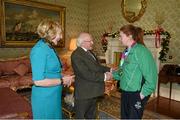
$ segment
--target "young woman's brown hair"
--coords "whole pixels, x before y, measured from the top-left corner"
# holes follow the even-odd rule
[[[144,32],[142,28],[140,27],[136,27],[136,36],[135,40],[136,42],[141,44],[145,46],[144,39],[143,41]]]
[[[120,32],[121,31],[127,35],[128,36],[132,35],[132,39],[138,43],[139,43],[145,46],[143,38],[144,33],[143,32],[142,28],[134,26],[130,24],[126,25],[120,28]]]

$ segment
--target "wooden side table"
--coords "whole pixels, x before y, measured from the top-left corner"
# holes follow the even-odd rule
[[[170,87],[169,94],[169,99],[171,99],[172,89],[172,83],[180,83],[180,76],[175,73],[175,68],[176,70],[177,65],[165,65],[162,70],[161,70],[159,74],[158,85],[158,91],[157,95],[159,98],[160,92],[160,84],[162,83],[166,83],[170,82],[170,86],[168,87]]]

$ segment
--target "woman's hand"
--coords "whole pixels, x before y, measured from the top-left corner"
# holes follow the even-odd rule
[[[143,100],[145,96],[141,93],[140,92],[140,96],[141,100]]]
[[[65,86],[69,87],[74,81],[74,79],[75,75],[67,75],[62,78],[63,84]]]
[[[118,66],[115,64],[109,64],[106,66],[110,68],[110,72],[114,72],[114,71],[118,70]]]
[[[34,85],[37,86],[48,87],[53,86],[60,85],[62,81],[61,82],[60,78],[49,79],[47,78],[43,80],[40,80],[34,81]]]

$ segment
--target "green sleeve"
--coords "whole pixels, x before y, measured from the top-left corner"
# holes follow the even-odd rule
[[[155,91],[157,82],[158,75],[157,72],[157,67],[154,59],[151,53],[148,49],[143,50],[143,54],[141,50],[141,54],[143,56],[139,56],[138,61],[139,59],[140,69],[145,80],[145,82],[142,87],[141,92],[144,96],[146,96],[151,94]],[[137,55],[138,57],[138,54]]]
[[[118,69],[118,70],[114,72],[113,73],[113,78],[116,80],[120,81],[121,77],[121,72],[122,72],[120,68],[120,65]]]

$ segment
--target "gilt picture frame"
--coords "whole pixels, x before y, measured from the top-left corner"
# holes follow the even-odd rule
[[[1,0],[0,13],[1,11],[0,26],[0,36],[1,34],[0,43],[1,47],[32,47],[36,42],[39,38],[39,37],[36,31],[38,25],[42,20],[47,19],[51,19],[57,21],[61,24],[63,32],[62,39],[58,44],[57,46],[61,48],[65,47],[65,7],[57,5],[39,2],[27,0]]]

